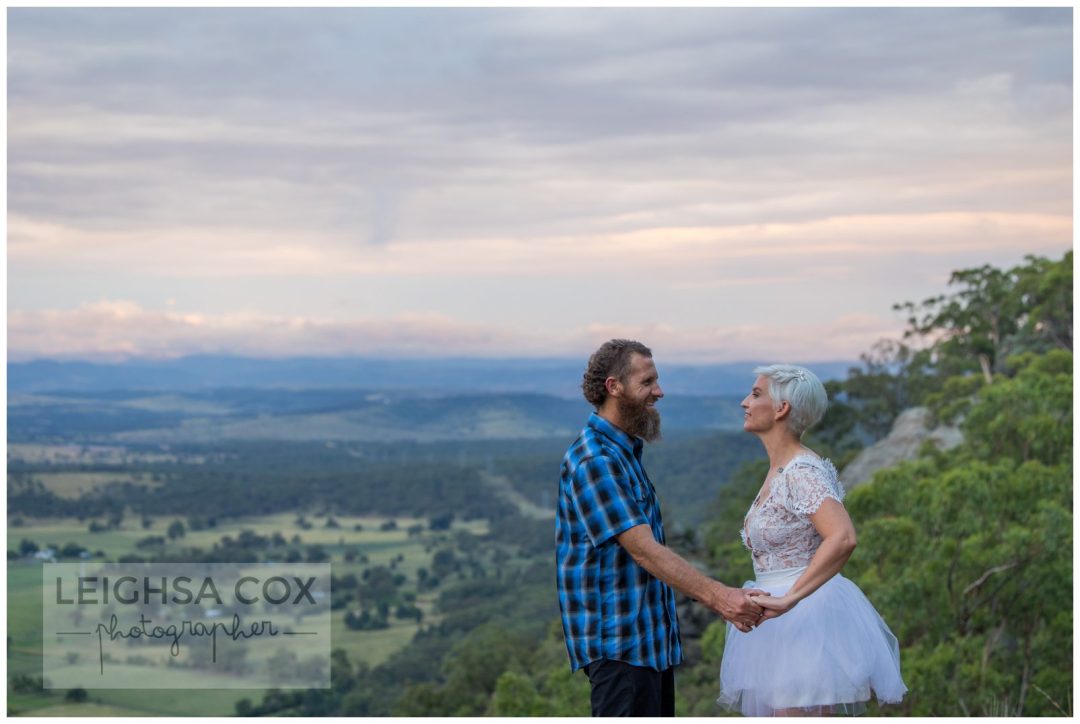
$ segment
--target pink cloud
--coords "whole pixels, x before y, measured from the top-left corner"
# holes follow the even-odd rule
[[[646,342],[665,361],[695,362],[770,359],[807,362],[843,358],[854,359],[880,337],[897,335],[897,321],[859,314],[808,325],[747,325],[703,328],[681,327],[666,324],[634,325],[593,324],[564,330],[520,329],[458,320],[439,314],[403,314],[385,318],[320,319],[250,314],[194,314],[173,310],[149,310],[127,300],[104,300],[74,309],[12,310],[8,316],[8,348],[11,361],[39,358],[71,358],[113,360],[132,358],[167,358],[197,354],[222,354],[261,357],[318,356],[491,356],[582,357],[611,337],[632,337]]]

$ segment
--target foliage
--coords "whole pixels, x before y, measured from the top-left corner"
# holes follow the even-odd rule
[[[1015,377],[995,379],[992,385],[980,385],[966,403],[963,425],[966,441],[960,449],[879,472],[872,483],[854,490],[846,503],[860,527],[860,544],[846,570],[876,604],[901,641],[905,677],[912,692],[899,712],[912,715],[1055,715],[1068,705],[1072,681],[1072,465],[1072,354],[1056,350],[1042,356],[1030,354],[1009,361]]]
[[[167,484],[148,488],[127,482],[102,486],[76,498],[60,498],[24,474],[39,471],[82,471],[87,465],[63,463],[14,466],[17,479],[9,484],[8,511],[36,517],[108,517],[108,527],[94,521],[95,530],[103,531],[115,526],[126,508],[142,515],[173,515],[182,510],[187,516],[186,532],[215,526],[217,519],[300,511],[320,505],[331,506],[341,514],[370,514],[433,517],[449,515],[465,520],[477,518],[498,519],[516,512],[514,506],[492,495],[474,468],[435,460],[403,465],[400,456],[406,445],[394,455],[384,448],[374,448],[386,457],[355,457],[345,450],[306,443],[253,442],[230,444],[228,456],[216,454],[213,446],[176,447],[177,453],[206,456],[207,460],[194,466],[167,462],[133,462],[127,470],[163,477]],[[89,466],[94,470],[108,471],[106,466]],[[181,529],[178,525],[172,532],[179,537]]]
[[[174,520],[167,528],[167,535],[170,540],[174,540],[182,537],[187,533],[182,521],[178,520]]]
[[[655,482],[663,513],[666,528],[696,526],[708,520],[708,507],[732,471],[745,462],[759,456],[760,444],[742,432],[710,432],[706,434],[666,433],[663,441],[647,446],[644,455],[645,466],[651,479]],[[493,460],[490,466],[490,472],[506,477],[522,496],[539,504],[542,509],[553,510],[555,505],[553,480],[558,480],[560,461],[569,440],[560,440],[558,445],[545,445],[543,452]],[[734,399],[729,402],[732,411],[738,411],[738,401]]]
[[[1071,252],[1060,263],[1029,257],[1025,265],[1003,272],[988,266],[955,273],[952,280],[960,292],[904,307],[913,314],[907,340],[918,337],[929,343],[918,350],[902,342],[882,344],[863,358],[864,367],[830,390],[835,411],[814,434],[834,455],[858,439],[884,436],[897,412],[912,404],[927,404],[940,421],[959,422],[966,442],[947,453],[927,450],[921,458],[877,473],[873,481],[852,491],[846,503],[859,532],[859,544],[845,571],[868,595],[900,640],[903,674],[910,691],[901,706],[870,710],[881,715],[958,716],[1071,715],[1072,665],[1072,445]],[[725,582],[742,582],[749,556],[737,539],[741,518],[765,476],[764,464],[748,464],[733,475],[704,539],[711,572]],[[717,662],[709,660],[722,648],[723,626],[714,623],[702,637],[700,659],[679,675],[682,694],[688,697],[688,714],[717,714],[708,697],[715,695]]]
[[[1055,350],[1041,356],[1030,353],[1008,359],[1008,364],[1016,377],[1001,380],[981,390],[977,401],[968,408],[963,426],[975,458],[1006,457],[1020,462],[1036,460],[1051,466],[1066,459],[1072,444],[1072,353]]]
[[[487,714],[498,716],[584,717],[590,713],[590,691],[587,679],[582,672],[571,673],[567,664],[565,647],[561,626],[558,621],[553,621],[542,643],[532,652],[521,672],[509,670],[500,675]]]
[[[893,308],[907,314],[907,327],[901,340],[883,338],[861,357],[861,367],[850,368],[847,379],[830,389],[831,407],[817,434],[840,454],[854,445],[876,441],[887,435],[896,416],[907,407],[935,403],[968,395],[977,387],[976,377],[988,382],[996,375],[1010,375],[1009,358],[1027,352],[1041,355],[1054,350],[1072,351],[1072,255],[1070,251],[1059,261],[1028,255],[1024,263],[1006,271],[988,265],[953,272],[948,283],[956,290],[921,301],[898,304]]]
[[[955,375],[980,372],[986,377],[1005,372],[1007,357],[1028,351],[1042,354],[1053,349],[1072,351],[1072,254],[1071,250],[1059,261],[1028,255],[1023,264],[1008,270],[1001,270],[989,265],[954,272],[948,282],[958,288],[956,292],[927,299],[920,304],[908,302],[895,306],[909,315],[905,339],[917,339],[926,344],[910,361],[908,367],[941,382]]]

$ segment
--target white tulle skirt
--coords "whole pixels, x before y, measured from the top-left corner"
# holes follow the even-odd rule
[[[766,621],[750,632],[742,633],[729,623],[720,674],[721,693],[717,703],[750,716],[772,716],[777,710],[794,709],[809,713],[861,714],[873,691],[880,703],[898,703],[907,690],[900,674],[898,641],[858,586],[840,575],[836,575],[782,616]],[[806,569],[805,567],[758,574],[758,580],[745,583],[744,588],[760,588],[774,595],[784,595]]]

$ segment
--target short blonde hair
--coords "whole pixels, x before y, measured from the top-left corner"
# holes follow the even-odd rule
[[[806,430],[821,420],[828,406],[828,397],[823,384],[810,370],[800,366],[784,364],[776,364],[754,368],[754,374],[766,377],[768,381],[768,390],[774,406],[778,411],[783,401],[787,401],[791,408],[789,419],[789,428],[797,437],[801,437]]]

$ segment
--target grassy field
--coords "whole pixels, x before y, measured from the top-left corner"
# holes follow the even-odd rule
[[[47,490],[62,498],[71,499],[76,499],[91,492],[95,489],[113,483],[121,484],[126,483],[142,487],[154,487],[162,483],[155,481],[148,475],[135,475],[128,473],[76,472],[61,472],[59,473],[35,473],[34,478],[40,481]]]
[[[145,716],[150,712],[138,712],[118,707],[87,702],[76,704],[63,704],[47,706],[27,712],[24,716],[37,717],[106,717]]]
[[[276,515],[223,521],[214,527],[198,531],[190,530],[172,544],[176,548],[194,547],[208,549],[225,536],[237,537],[245,529],[267,537],[278,531],[288,540],[299,534],[302,545],[321,545],[329,551],[357,547],[376,564],[385,564],[397,555],[424,548],[430,541],[430,535],[425,539],[410,537],[407,532],[408,527],[419,524],[426,526],[426,520],[403,517],[396,518],[397,530],[379,530],[388,518],[343,516],[335,517],[339,528],[326,528],[326,518],[306,517],[312,527],[306,530],[296,524],[296,514],[284,513]],[[149,519],[150,527],[143,527],[141,520],[128,516],[117,529],[92,533],[88,531],[89,523],[71,519],[40,519],[8,529],[8,549],[16,548],[20,540],[27,538],[42,546],[58,548],[69,542],[75,542],[91,551],[103,550],[108,559],[139,552],[135,543],[151,535],[165,536],[168,526],[175,520],[186,521],[183,516],[163,516]],[[487,531],[487,521],[454,522],[454,530],[465,530],[480,536]],[[356,532],[355,525],[360,525],[363,529]]]
[[[174,411],[192,414],[211,415],[226,415],[234,410],[231,406],[174,394],[161,394],[125,400],[116,404],[120,406],[152,411]]]
[[[104,464],[111,465],[135,463],[182,462],[186,464],[199,464],[204,461],[201,455],[190,455],[179,456],[166,452],[135,452],[124,446],[118,445],[95,445],[32,443],[9,443],[7,452],[8,460],[30,463],[65,464]]]
[[[42,675],[41,562],[22,559],[8,562],[9,714],[17,715],[74,716],[133,716],[232,715],[237,702],[245,697],[256,703],[262,698],[263,690],[184,689],[92,689],[87,702],[67,702],[64,690],[16,692],[10,688],[11,678],[24,673],[36,677]],[[397,518],[397,530],[379,530],[386,518],[337,516],[338,528],[326,528],[326,518],[308,516],[309,530],[297,525],[295,513],[224,522],[213,529],[190,532],[168,546],[174,552],[190,546],[208,549],[224,536],[237,537],[244,529],[267,536],[279,531],[288,541],[298,534],[304,547],[320,544],[331,557],[332,571],[338,577],[350,572],[360,577],[366,568],[384,565],[404,574],[410,582],[403,587],[410,590],[420,568],[431,566],[432,552],[462,529],[477,535],[486,533],[486,521],[456,522],[452,530],[437,533],[426,530],[419,535],[409,535],[407,528],[425,521]],[[9,529],[8,548],[16,548],[22,538],[56,549],[72,541],[93,551],[103,550],[108,561],[129,553],[138,553],[135,543],[149,535],[163,535],[173,517],[154,518],[149,529],[129,515],[118,529],[89,534],[86,524],[73,519],[40,520]],[[345,610],[332,611],[332,648],[343,648],[351,661],[375,666],[408,644],[419,627],[415,621],[391,619],[390,628],[374,631],[354,631],[344,625]],[[420,594],[415,604],[423,611],[425,625],[438,621],[433,609],[436,593]],[[359,555],[354,562],[345,562],[344,556],[350,549]]]
[[[484,471],[479,472],[481,477],[495,493],[516,507],[521,515],[539,520],[554,519],[554,508],[545,508],[538,505],[524,496],[512,487],[510,480],[505,476],[493,475]]]

